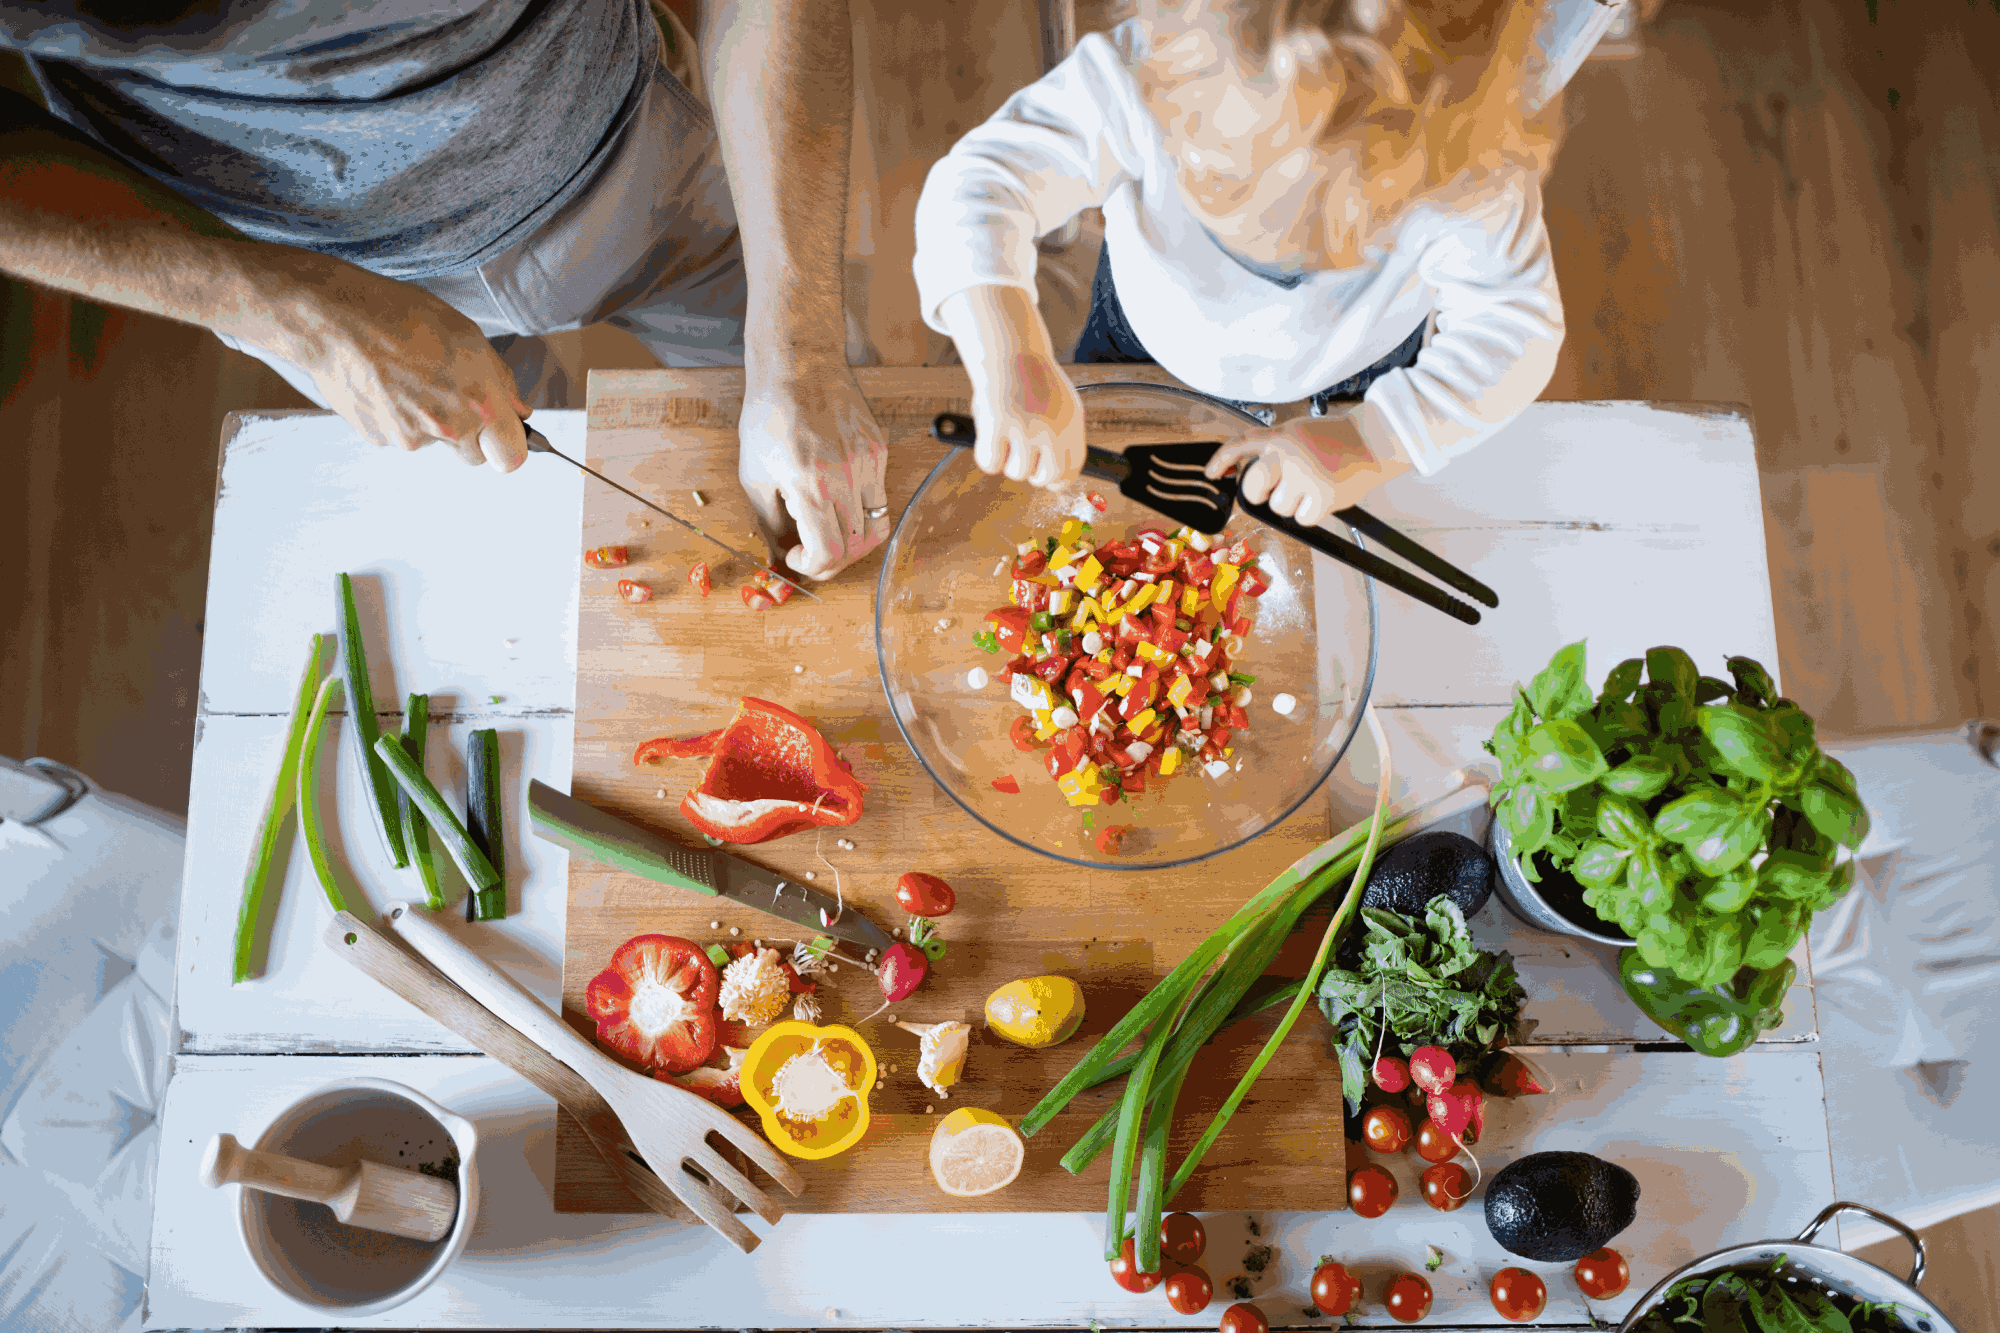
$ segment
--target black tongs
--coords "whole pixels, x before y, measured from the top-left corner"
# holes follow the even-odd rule
[[[1479,610],[1385,559],[1316,526],[1306,526],[1240,497],[1235,473],[1210,480],[1204,467],[1222,443],[1218,440],[1187,443],[1127,446],[1120,454],[1089,447],[1083,474],[1116,484],[1122,495],[1206,536],[1222,532],[1237,508],[1265,525],[1465,623],[1480,624]],[[1488,607],[1498,607],[1497,593],[1364,510],[1350,506],[1332,515],[1356,531],[1379,540],[1386,549]],[[944,413],[935,418],[931,432],[941,443],[970,448],[977,438],[971,417]]]

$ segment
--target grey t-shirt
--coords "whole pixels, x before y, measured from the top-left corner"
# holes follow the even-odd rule
[[[127,163],[250,237],[333,255],[393,278],[422,278],[471,269],[529,234],[588,184],[635,113],[658,60],[659,31],[644,0],[184,0],[139,5],[116,0],[0,0],[0,44],[26,53],[54,112]]]

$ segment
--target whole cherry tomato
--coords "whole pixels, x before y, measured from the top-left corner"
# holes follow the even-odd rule
[[[1362,1283],[1349,1274],[1342,1264],[1324,1258],[1312,1276],[1310,1286],[1311,1299],[1319,1312],[1329,1315],[1346,1315],[1362,1297]]]
[[[1434,1209],[1447,1212],[1457,1210],[1463,1206],[1472,1192],[1473,1184],[1470,1176],[1463,1166],[1455,1162],[1445,1162],[1430,1167],[1421,1174],[1421,1187],[1426,1203]]]
[[[1136,829],[1132,825],[1108,825],[1099,831],[1095,838],[1095,845],[1100,852],[1107,855],[1117,855],[1121,853],[1126,839]],[[1107,792],[1115,792],[1115,789],[1107,788]]]
[[[1219,1326],[1220,1333],[1269,1333],[1269,1322],[1259,1308],[1246,1302],[1238,1302],[1228,1307],[1223,1314]]]
[[[1542,1278],[1530,1271],[1516,1267],[1507,1267],[1496,1273],[1490,1285],[1490,1297],[1495,1310],[1506,1319],[1516,1322],[1525,1322],[1537,1318],[1545,1309],[1547,1297],[1546,1288]]]
[[[1447,1134],[1433,1121],[1427,1118],[1420,1123],[1416,1133],[1416,1145],[1419,1156],[1433,1164],[1449,1161],[1458,1154],[1461,1148],[1460,1142]]]
[[[1117,1258],[1110,1261],[1110,1271],[1114,1280],[1121,1288],[1134,1293],[1146,1293],[1159,1286],[1165,1275],[1160,1272],[1146,1273],[1139,1270],[1135,1247],[1135,1238],[1127,1237]]]
[[[1415,1323],[1426,1317],[1431,1310],[1433,1298],[1432,1289],[1425,1279],[1415,1274],[1402,1273],[1392,1279],[1385,1293],[1384,1302],[1392,1318],[1404,1323]]]
[[[1349,1181],[1349,1202],[1356,1214],[1369,1219],[1380,1217],[1394,1204],[1399,1192],[1395,1179],[1385,1169],[1370,1164],[1351,1173]]]
[[[1602,1247],[1576,1262],[1574,1273],[1578,1285],[1585,1295],[1593,1299],[1608,1299],[1622,1293],[1629,1281],[1629,1269],[1626,1261],[1617,1250]]]
[[[1196,1314],[1206,1309],[1211,1302],[1213,1293],[1211,1280],[1202,1268],[1190,1266],[1179,1268],[1166,1278],[1165,1291],[1170,1307],[1180,1314]]]
[[[948,915],[955,905],[955,895],[949,884],[939,877],[925,873],[911,871],[900,875],[895,894],[899,905],[913,916],[938,918]]]
[[[1176,1212],[1163,1218],[1161,1224],[1161,1242],[1163,1253],[1178,1263],[1190,1265],[1197,1263],[1203,1256],[1206,1244],[1205,1229],[1200,1220],[1190,1213]]]
[[[1375,1106],[1368,1110],[1363,1117],[1363,1135],[1369,1147],[1378,1153],[1391,1154],[1401,1152],[1409,1143],[1411,1136],[1409,1121],[1402,1111],[1390,1106]]]

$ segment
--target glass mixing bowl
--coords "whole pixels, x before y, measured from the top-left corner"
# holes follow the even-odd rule
[[[896,724],[929,776],[977,821],[1016,844],[1073,864],[1131,870],[1159,869],[1205,859],[1241,846],[1296,811],[1332,773],[1360,727],[1376,663],[1377,607],[1371,580],[1239,514],[1228,531],[1252,537],[1269,589],[1258,601],[1236,669],[1254,676],[1249,728],[1233,734],[1229,772],[1212,778],[1193,760],[1169,780],[1148,777],[1148,791],[1087,810],[1069,806],[1043,766],[1047,748],[1025,753],[1010,741],[1009,724],[1024,713],[998,674],[1009,657],[982,651],[973,641],[988,611],[1009,604],[1009,567],[1021,542],[1040,542],[1072,517],[1090,522],[1098,542],[1173,523],[1090,476],[1052,492],[984,475],[974,466],[970,449],[954,448],[920,484],[890,540],[879,577],[875,627],[880,674]],[[1133,444],[1153,439],[1230,438],[1252,419],[1220,403],[1193,403],[1153,385],[1102,385],[1087,395],[1094,442],[1111,433]],[[1098,850],[1094,833],[1114,824],[1134,827],[1117,855]],[[1287,693],[1296,703],[1288,717],[1273,710],[1271,701]],[[968,674],[977,666],[993,677],[983,689],[972,688]],[[1015,777],[1019,793],[996,790],[994,780]]]

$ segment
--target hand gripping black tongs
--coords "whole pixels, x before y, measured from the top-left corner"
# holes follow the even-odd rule
[[[1308,526],[1239,497],[1237,475],[1208,479],[1203,468],[1221,444],[1219,441],[1127,446],[1120,454],[1090,447],[1082,472],[1117,485],[1122,495],[1206,536],[1222,532],[1237,508],[1266,525],[1466,624],[1479,624],[1479,610],[1376,554],[1315,526]],[[1385,548],[1490,608],[1498,606],[1498,596],[1489,587],[1427,550],[1407,536],[1357,507],[1348,507],[1332,514],[1352,529],[1380,541]],[[972,418],[945,413],[934,420],[931,433],[942,443],[969,448],[976,440]]]

